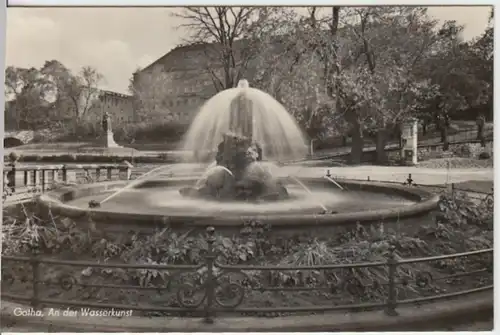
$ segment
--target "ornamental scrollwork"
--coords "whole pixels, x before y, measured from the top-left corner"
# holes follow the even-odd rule
[[[233,309],[241,305],[245,297],[245,283],[250,283],[250,279],[248,275],[242,271],[238,270],[225,270],[215,277],[215,302],[221,307],[229,309]]]

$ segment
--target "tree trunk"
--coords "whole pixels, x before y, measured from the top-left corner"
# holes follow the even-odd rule
[[[447,127],[443,125],[440,130],[441,140],[441,141],[443,144],[443,151],[447,151],[449,150],[448,133],[448,129]]]
[[[478,124],[477,131],[477,140],[481,140],[480,141],[484,139],[484,125],[480,124]]]
[[[347,136],[342,136],[342,146],[345,146],[343,147],[347,146]]]
[[[350,163],[353,164],[360,164],[361,162],[362,155],[364,146],[363,136],[361,126],[357,121],[354,125],[353,123],[352,132],[352,139],[350,157]]]
[[[405,161],[405,144],[406,146],[405,140],[401,134],[399,138],[399,163],[400,165],[404,165]]]
[[[478,124],[477,139],[479,140],[482,147],[485,147],[486,145],[484,130],[484,123],[480,124]]]
[[[376,163],[380,165],[386,165],[388,160],[387,154],[385,150],[385,148],[387,140],[387,133],[386,129],[378,129],[376,133]]]

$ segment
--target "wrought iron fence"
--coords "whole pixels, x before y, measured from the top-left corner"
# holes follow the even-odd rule
[[[29,257],[2,256],[2,299],[26,303],[35,308],[50,306],[79,308],[127,310],[183,315],[203,316],[206,323],[213,323],[216,315],[230,313],[292,313],[334,311],[345,310],[349,311],[381,309],[389,316],[398,315],[398,305],[422,303],[462,296],[493,289],[493,248],[433,257],[404,259],[397,256],[395,246],[390,246],[384,260],[378,262],[313,266],[245,265],[223,264],[218,257],[217,250],[214,246],[216,240],[214,228],[209,226],[206,231],[206,251],[199,265],[122,264],[63,260],[42,257],[35,253]],[[245,301],[251,292],[271,292],[275,293],[309,291],[346,292],[360,296],[376,289],[384,291],[381,301],[340,303],[333,298],[327,304],[277,307],[262,305],[250,307]],[[121,271],[141,271],[154,274],[159,280],[155,285],[121,285],[96,283],[81,275],[74,268],[99,269],[111,274]],[[169,306],[152,304],[148,299],[148,304],[116,304],[99,301],[99,293],[102,289],[129,292],[133,290],[140,292],[153,291],[159,296],[168,292],[173,299],[169,301]],[[452,259],[460,259],[475,264],[473,268],[459,272],[447,273],[439,277],[433,277],[432,273],[424,270],[418,272],[411,278],[398,274],[398,269],[420,263],[445,263]],[[436,292],[434,283],[441,281],[451,282],[470,277],[482,278],[477,286],[452,292]],[[291,273],[322,272],[324,280],[313,282],[303,279],[293,285],[284,285],[282,281],[272,280],[279,274]],[[363,282],[352,275],[353,271],[386,267],[388,275],[386,282]],[[81,289],[88,290],[84,298],[52,299],[49,286],[61,292]],[[414,296],[406,296],[400,293],[404,287],[414,287],[418,294]],[[47,265],[66,269],[55,276],[53,267],[45,272],[41,269]],[[26,270],[23,274],[15,273],[15,263],[20,265],[16,268]]]

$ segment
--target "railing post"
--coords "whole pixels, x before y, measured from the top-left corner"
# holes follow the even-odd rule
[[[23,178],[24,186],[27,187],[29,186],[29,181],[30,183],[29,176],[29,172],[30,171],[26,170],[23,173]]]
[[[62,167],[62,179],[63,183],[67,183],[67,167],[68,166],[64,165]]]
[[[395,255],[395,246],[391,245],[389,249],[389,253],[387,257],[388,275],[388,297],[387,297],[385,313],[390,316],[398,316],[398,312],[396,310],[397,301],[396,290],[396,272],[398,264]]]
[[[7,172],[5,181],[7,182],[5,186],[7,188],[13,193],[15,193],[16,184],[15,182],[15,178],[16,170],[14,166],[13,165],[11,170]]]
[[[12,193],[15,193],[16,185],[16,170],[17,156],[15,155],[10,155],[11,163],[10,161],[11,170],[7,172],[6,176],[7,181],[7,185],[6,186],[10,189]]]
[[[38,168],[36,168],[33,170],[34,192],[37,192],[39,184],[39,172]]]
[[[112,168],[108,167],[107,170],[107,180],[110,181],[112,180],[112,170],[113,172]]]
[[[93,181],[90,174],[88,169],[86,168],[83,169],[84,177],[84,182],[89,183],[93,182]]]
[[[206,228],[207,236],[207,240],[208,248],[206,258],[205,256],[207,266],[206,293],[207,301],[206,301],[204,322],[210,324],[214,324],[214,318],[215,314],[212,308],[214,302],[215,294],[214,269],[214,263],[216,256],[213,247],[215,240],[214,234],[215,230],[212,226]]]
[[[41,191],[43,192],[45,191],[46,177],[46,172],[45,174],[46,170],[44,169],[42,169],[41,172],[40,180],[41,184]]]
[[[125,161],[127,160],[123,161],[121,166],[119,169],[120,172],[125,172],[125,180],[129,180],[131,179],[131,175],[132,171],[131,168],[134,166],[128,162],[129,161]]]
[[[52,182],[51,180],[52,186],[50,187],[54,187],[55,184],[57,184],[58,176],[58,171],[54,169],[52,169],[51,172],[52,178]]]
[[[31,306],[36,310],[39,306],[39,290],[38,286],[40,277],[39,274],[39,269],[40,261],[38,252],[36,249],[32,251],[31,261],[32,273],[32,283],[33,295],[31,301]]]

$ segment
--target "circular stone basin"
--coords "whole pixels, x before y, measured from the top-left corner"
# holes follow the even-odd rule
[[[300,178],[299,180],[290,178],[280,178],[288,190],[290,198],[282,201],[260,202],[228,202],[182,197],[179,192],[180,188],[194,185],[198,179],[194,178],[169,177],[169,178],[133,182],[133,187],[124,188],[119,194],[95,208],[89,208],[89,202],[93,200],[99,202],[126,185],[126,181],[96,183],[63,188],[39,196],[40,203],[61,215],[69,217],[79,217],[90,214],[93,220],[124,226],[132,224],[136,227],[143,228],[167,224],[179,227],[191,227],[196,226],[203,228],[209,225],[216,227],[241,227],[245,220],[252,219],[271,224],[273,228],[305,228],[309,225],[333,225],[393,220],[400,220],[406,217],[425,215],[435,209],[439,200],[439,196],[411,187],[392,184],[343,180],[338,182],[348,190],[342,190],[325,178]]]

